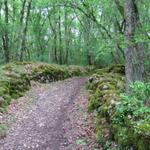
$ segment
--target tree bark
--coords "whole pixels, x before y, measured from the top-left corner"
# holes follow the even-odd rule
[[[65,8],[65,18],[64,16],[65,22],[65,38],[64,36],[65,40],[65,64],[68,64],[68,51],[69,47],[68,34],[68,23],[67,25],[68,17],[67,8]]]
[[[139,80],[139,81],[143,81],[144,79],[144,48],[140,49],[141,45],[140,43],[136,43],[135,40],[135,33],[136,31],[139,27],[139,16],[136,3],[136,0],[125,0],[125,18],[126,22],[125,29],[125,38],[127,43],[127,47],[125,50],[125,59],[126,77],[126,89],[127,93],[131,93],[129,92],[131,91],[129,85],[133,82]]]
[[[54,56],[52,56],[53,60],[57,65],[58,61],[58,59],[57,52],[58,54],[57,49],[57,36],[58,38],[57,33],[57,27],[56,16],[54,15],[54,23],[52,24],[50,16],[50,14],[48,15],[49,23],[49,24],[53,33],[53,50]],[[54,13],[53,11],[54,14],[56,13],[55,5],[53,8]]]
[[[20,50],[16,52],[16,59],[19,60],[20,60],[21,52],[21,46],[23,35],[23,22],[25,13],[25,9],[26,3],[27,0],[23,0],[22,5],[21,11],[20,14],[20,29],[18,35],[19,33],[18,38],[18,50]]]
[[[61,25],[61,8],[60,6],[59,15],[59,20],[58,18],[59,22],[58,26],[59,30],[59,64],[63,64],[62,51],[62,38]]]
[[[83,30],[84,41],[86,45],[86,53],[87,57],[86,55],[87,59],[87,63],[89,66],[92,65],[92,61],[91,48],[92,47],[90,43],[91,41],[90,33],[91,31],[91,23],[89,18],[85,17],[83,17],[84,31]]]
[[[27,9],[27,13],[25,22],[25,26],[23,30],[23,34],[21,42],[20,56],[20,61],[23,61],[23,57],[26,49],[26,37],[28,29],[28,24],[30,13],[31,8],[32,0],[31,0],[28,2]]]
[[[0,21],[1,19],[1,12],[2,6],[2,2],[0,2]]]
[[[9,16],[8,1],[6,0],[4,1],[5,13],[5,20],[6,28],[4,34],[2,38],[3,42],[3,47],[4,51],[5,61],[7,63],[9,63],[10,59],[9,43],[8,28],[9,20]]]

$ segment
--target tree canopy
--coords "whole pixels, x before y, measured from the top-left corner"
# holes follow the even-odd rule
[[[2,0],[0,3],[0,32],[1,36],[0,41],[0,63],[6,63],[12,61],[42,61],[51,63],[66,64],[92,65],[105,66],[109,64],[121,63],[122,64],[126,63],[126,68],[128,77],[128,82],[140,79],[142,80],[145,73],[145,69],[149,72],[149,68],[150,32],[150,28],[149,24],[150,18],[150,4],[149,0],[127,0],[123,1],[119,0],[74,0],[21,0]],[[135,76],[132,80],[131,76]],[[129,75],[128,73],[133,72]]]

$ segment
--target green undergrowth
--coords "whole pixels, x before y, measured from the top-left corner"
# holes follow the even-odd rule
[[[30,89],[32,80],[37,81],[41,83],[47,83],[55,81],[62,80],[66,79],[70,77],[84,75],[87,73],[86,69],[83,68],[78,66],[66,66],[54,65],[43,63],[37,62],[39,63],[27,62],[13,62],[15,63],[10,63],[6,65],[1,66],[0,69],[0,112],[1,112],[5,111],[7,107],[10,103],[11,99],[16,99],[21,96],[23,96],[26,91]]]
[[[8,129],[8,127],[4,124],[0,124],[0,138],[4,138],[6,136]]]
[[[136,82],[131,85],[132,91],[130,95],[121,94],[124,93],[125,86],[124,71],[124,66],[120,65],[112,66],[102,69],[95,70],[93,75],[89,79],[87,86],[89,90],[90,94],[89,103],[89,111],[95,115],[96,133],[97,141],[104,145],[104,149],[108,150],[109,149],[128,150],[132,149],[139,150],[146,150],[150,149],[150,107],[149,109],[150,84],[148,83]],[[114,142],[109,141],[114,141],[118,144],[114,146]]]

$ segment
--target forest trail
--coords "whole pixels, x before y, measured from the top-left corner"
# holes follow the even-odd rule
[[[92,121],[89,115],[86,111],[87,103],[88,96],[85,90],[85,83],[87,79],[82,77],[77,77],[79,78],[74,78],[49,84],[47,84],[34,88],[25,95],[19,102],[21,104],[15,104],[15,102],[10,105],[8,112],[3,118],[2,120],[12,127],[10,129],[7,134],[7,135],[4,139],[0,140],[0,150],[54,150],[93,150],[92,146],[95,146],[93,141],[88,142],[88,136],[91,141],[93,135],[94,140],[94,130],[92,133],[92,126],[89,127],[90,122]]]

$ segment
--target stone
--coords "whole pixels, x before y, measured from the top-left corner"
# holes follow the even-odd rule
[[[108,88],[107,84],[106,86],[105,84],[102,89],[103,90],[107,90]]]
[[[4,102],[4,98],[2,97],[0,97],[0,105]]]

